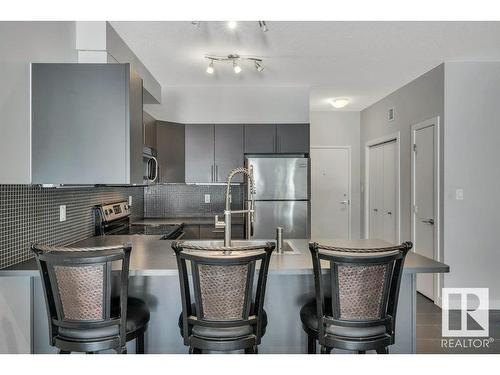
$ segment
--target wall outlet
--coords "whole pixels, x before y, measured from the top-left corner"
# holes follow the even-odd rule
[[[59,208],[59,221],[62,222],[66,221],[66,205],[60,205]]]
[[[464,200],[464,193],[463,189],[456,189],[456,200]]]
[[[205,194],[204,197],[204,202],[206,203],[210,203],[211,198],[210,194]]]
[[[129,196],[128,199],[128,205],[131,206],[132,206],[132,196]]]

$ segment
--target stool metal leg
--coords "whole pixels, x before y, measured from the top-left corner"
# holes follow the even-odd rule
[[[144,332],[140,334],[139,334],[137,338],[136,339],[136,354],[144,354],[145,352],[145,347]]]
[[[316,354],[316,340],[313,336],[309,336],[308,334],[308,354]]]

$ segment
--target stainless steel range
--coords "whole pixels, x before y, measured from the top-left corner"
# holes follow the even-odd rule
[[[162,236],[162,239],[179,239],[184,235],[183,224],[135,224],[130,222],[130,207],[126,201],[122,201],[114,203],[98,205],[94,207],[95,226],[95,235],[153,235]]]

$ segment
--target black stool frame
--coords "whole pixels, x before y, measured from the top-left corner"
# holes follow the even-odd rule
[[[126,342],[137,337],[137,352],[144,351],[144,333],[147,327],[138,330],[127,335],[126,328],[129,266],[131,249],[131,244],[116,246],[85,248],[55,247],[32,244],[31,249],[35,254],[42,281],[48,316],[50,345],[58,347],[62,355],[74,351],[92,353],[104,350],[112,349],[120,353],[126,353]],[[81,267],[102,265],[104,278],[103,285],[103,318],[99,320],[71,320],[65,318],[54,267],[60,266],[65,267]],[[60,333],[60,328],[74,329],[82,331],[117,326],[117,333],[106,337],[79,339],[67,337]],[[119,314],[115,317],[111,317],[111,282],[112,262],[121,261],[119,293]]]
[[[182,307],[182,329],[184,344],[189,347],[189,353],[201,353],[202,350],[229,351],[245,349],[245,353],[257,354],[263,333],[263,309],[268,270],[272,252],[275,247],[274,243],[268,242],[259,246],[251,246],[228,248],[217,248],[197,246],[195,242],[173,241],[172,247],[176,255],[178,265]],[[203,318],[203,308],[200,290],[199,265],[214,265],[225,266],[244,265],[248,267],[243,313],[242,319],[234,320],[211,320]],[[220,339],[211,339],[194,335],[192,329],[194,325],[215,328],[228,328],[245,326],[249,325],[255,327],[252,334],[241,337],[236,337]],[[254,302],[252,304],[252,290],[256,261],[261,261]],[[191,263],[195,312],[192,311],[191,292],[188,276],[187,261]],[[226,256],[233,252],[238,252],[237,256]]]
[[[308,335],[308,354],[316,353],[316,338],[321,346],[321,354],[328,354],[334,348],[356,351],[363,354],[366,350],[375,350],[382,355],[388,353],[388,346],[394,344],[396,316],[400,285],[405,257],[407,253],[413,246],[411,242],[405,242],[398,246],[393,246],[369,249],[358,249],[329,246],[311,242],[309,246],[312,258],[315,283],[316,305],[318,324],[318,330],[315,331],[303,324],[303,328]],[[340,318],[340,309],[338,275],[338,265],[383,265],[387,266],[385,289],[382,296],[381,319],[363,320],[348,320]],[[386,325],[386,333],[375,337],[357,338],[339,336],[326,332],[326,325],[359,328]],[[321,260],[329,262],[331,290],[332,316],[326,316],[325,311],[325,289],[322,274]]]

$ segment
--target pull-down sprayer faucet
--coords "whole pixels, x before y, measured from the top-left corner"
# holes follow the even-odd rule
[[[231,247],[231,213],[248,213],[250,216],[250,222],[254,224],[255,216],[254,218],[255,212],[255,185],[252,168],[250,165],[249,169],[241,168],[237,168],[231,171],[228,176],[227,181],[225,201],[224,221],[218,221],[218,215],[215,216],[215,228],[224,228],[224,247]],[[239,210],[231,211],[230,204],[231,182],[233,177],[239,173],[247,175],[249,179],[249,191],[250,199],[248,208],[245,210]]]

